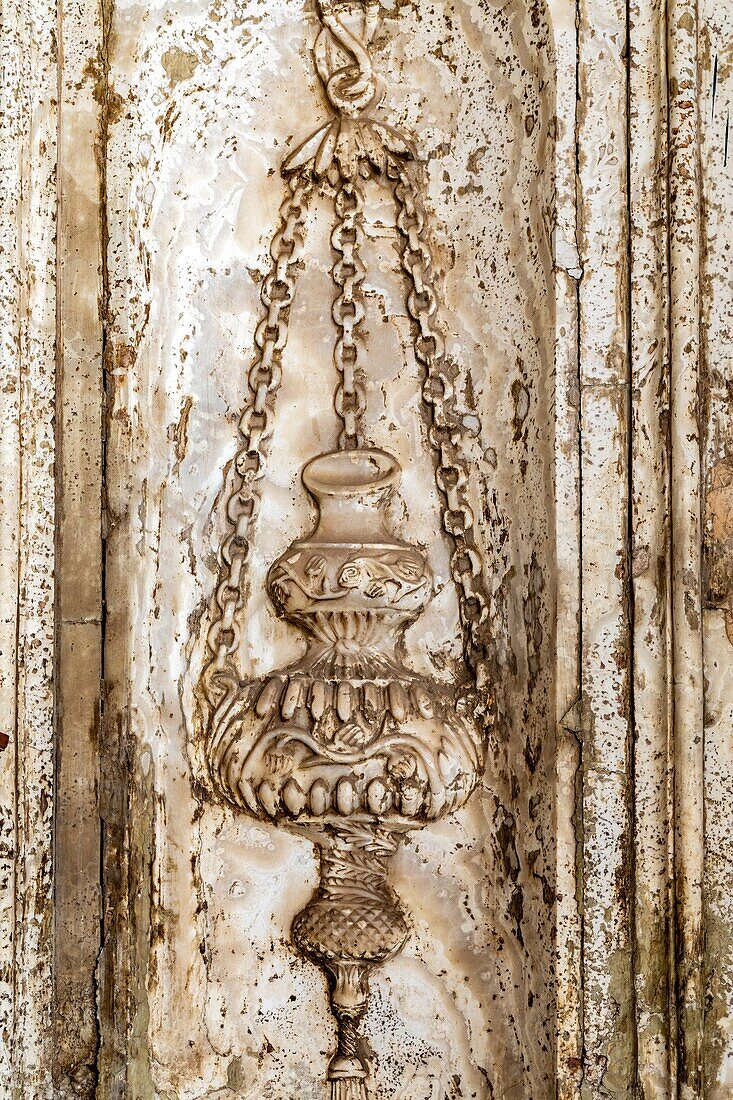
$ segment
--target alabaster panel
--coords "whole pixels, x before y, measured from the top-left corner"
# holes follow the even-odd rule
[[[110,647],[124,662],[114,700],[128,745],[131,835],[138,877],[128,960],[141,996],[128,1075],[162,1097],[321,1097],[335,1038],[325,976],[294,947],[290,924],[318,885],[318,866],[312,841],[235,809],[212,781],[197,685],[208,660],[206,642],[225,504],[272,235],[285,192],[281,162],[331,116],[311,54],[321,24],[310,4],[116,5],[111,43],[111,114],[107,168],[110,371]],[[490,678],[498,716],[486,749],[486,775],[465,805],[400,842],[390,874],[411,928],[404,950],[371,975],[372,996],[360,1030],[369,1045],[369,1096],[424,1100],[440,1096],[525,1097],[547,1095],[553,1075],[551,754],[554,728],[551,641],[553,623],[551,210],[553,86],[547,20],[541,4],[387,6],[371,52],[386,89],[378,117],[412,138],[423,161],[449,358],[459,366],[456,385],[493,638]],[[364,185],[364,443],[392,455],[403,475],[384,511],[388,531],[414,548],[433,584],[419,616],[406,623],[399,656],[415,673],[447,689],[465,674],[457,598],[441,511],[401,266],[394,200],[374,175]],[[310,200],[261,504],[245,580],[241,636],[234,658],[243,680],[259,679],[304,657],[305,641],[267,590],[268,571],[294,541],[311,537],[317,516],[300,474],[311,457],[336,449],[340,427],[334,411],[332,199],[315,191]]]

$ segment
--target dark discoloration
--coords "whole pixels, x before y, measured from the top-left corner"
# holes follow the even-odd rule
[[[713,466],[709,474],[709,486],[706,498],[706,541],[705,606],[724,611],[728,635],[733,643],[733,458],[723,458]]]

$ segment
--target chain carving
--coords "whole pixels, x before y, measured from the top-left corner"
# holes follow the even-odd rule
[[[379,27],[379,0],[318,0],[322,27],[314,47],[315,64],[334,115],[288,158],[282,168],[288,189],[271,249],[273,265],[262,286],[263,316],[255,332],[256,356],[252,365],[226,512],[230,528],[221,546],[219,579],[208,638],[211,659],[201,682],[207,708],[207,760],[214,788],[233,808],[307,834],[321,849],[321,876],[318,891],[292,924],[293,944],[326,971],[339,1038],[328,1069],[331,1100],[368,1100],[369,1050],[358,1029],[367,1007],[369,972],[399,953],[410,933],[407,918],[388,878],[389,862],[404,834],[463,806],[481,777],[493,714],[489,598],[469,490],[468,435],[457,400],[458,367],[450,360],[439,318],[439,297],[421,176],[411,141],[373,115],[384,93],[369,50]],[[363,292],[364,181],[378,179],[397,205],[396,228],[431,448],[452,577],[457,593],[467,675],[452,685],[418,673],[404,661],[404,633],[433,598],[433,579],[426,553],[392,534],[386,517],[403,473],[395,457],[364,442],[367,403],[362,327],[366,310]],[[333,198],[332,268],[337,449],[308,461],[301,478],[316,507],[316,526],[273,561],[265,585],[275,611],[307,638],[303,658],[257,679],[241,675],[236,666],[246,575],[262,493],[265,462],[275,431],[275,401],[281,378],[308,199],[315,190]]]
[[[340,290],[333,304],[332,317],[340,332],[334,348],[334,362],[339,375],[334,401],[335,410],[343,425],[338,444],[341,449],[355,449],[361,444],[360,422],[366,407],[366,396],[364,388],[358,377],[358,366],[360,335],[359,328],[364,318],[364,306],[361,288],[366,272],[359,255],[363,238],[362,218],[363,214],[363,196],[357,183],[344,181],[337,192],[335,202],[336,221],[331,240],[338,257],[332,269],[333,281]]]
[[[437,321],[438,300],[425,212],[417,186],[404,166],[393,163],[392,169],[397,178],[395,194],[399,210],[397,224],[403,238],[402,264],[411,281],[406,304],[416,329],[415,356],[425,371],[421,395],[430,412],[429,439],[436,456],[436,484],[443,503],[442,519],[444,528],[452,544],[451,574],[458,591],[467,662],[474,673],[477,689],[475,704],[491,723],[492,714],[485,698],[490,683],[490,632],[488,599],[484,591],[482,558],[475,534],[474,514],[468,499],[469,470],[463,447],[466,430],[456,409],[454,384],[457,371],[448,367],[444,336]]]
[[[272,266],[262,283],[261,296],[263,315],[255,330],[257,353],[248,373],[248,395],[239,421],[240,447],[235,457],[233,483],[226,504],[226,515],[231,529],[220,546],[220,574],[215,607],[207,640],[212,660],[206,672],[210,692],[215,673],[224,672],[238,648],[241,633],[237,616],[242,611],[244,574],[251,552],[251,538],[260,503],[260,486],[265,474],[266,449],[272,435],[275,400],[282,378],[282,353],[287,341],[290,309],[295,294],[296,268],[303,243],[302,229],[312,182],[305,174],[295,174],[288,181],[288,194],[280,209],[280,224],[271,242],[270,251]]]

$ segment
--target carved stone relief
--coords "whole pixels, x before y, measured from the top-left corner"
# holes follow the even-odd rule
[[[552,593],[549,534],[549,451],[534,464],[528,456],[547,434],[549,273],[543,161],[523,154],[513,141],[491,146],[463,173],[469,188],[461,196],[457,187],[445,188],[455,154],[448,150],[462,81],[439,56],[430,61],[451,93],[446,104],[432,103],[432,77],[422,74],[415,27],[433,46],[445,35],[442,12],[434,23],[416,21],[414,12],[387,13],[375,37],[374,56],[385,85],[385,96],[372,110],[391,143],[401,142],[391,176],[378,165],[365,175],[311,182],[315,164],[293,164],[313,129],[318,133],[330,109],[309,48],[322,32],[313,21],[305,36],[301,12],[287,10],[287,41],[291,42],[298,80],[276,76],[285,70],[277,56],[267,86],[276,88],[283,123],[257,149],[235,158],[255,183],[260,212],[255,220],[244,206],[237,220],[255,242],[238,266],[238,298],[232,303],[228,277],[210,283],[228,311],[238,350],[231,365],[217,362],[214,389],[199,390],[211,354],[203,333],[194,336],[184,370],[199,394],[185,426],[188,451],[178,477],[190,480],[196,502],[193,531],[187,536],[194,553],[219,540],[208,528],[209,513],[225,537],[231,536],[226,504],[239,473],[231,467],[223,499],[215,501],[217,471],[213,456],[207,457],[205,486],[197,471],[196,440],[214,441],[223,466],[232,458],[230,433],[241,416],[242,379],[262,314],[255,318],[247,269],[258,272],[252,290],[268,294],[271,233],[286,228],[290,213],[303,215],[303,240],[293,272],[297,286],[290,306],[288,346],[282,350],[282,379],[269,430],[260,508],[242,589],[242,628],[233,660],[236,710],[227,715],[199,696],[201,726],[192,731],[191,754],[203,788],[195,840],[201,881],[195,887],[208,906],[196,917],[207,952],[196,995],[207,998],[193,1056],[162,1027],[154,1027],[154,1078],[160,1086],[187,1088],[185,1081],[224,1079],[235,1059],[248,1086],[288,1097],[293,1073],[318,1097],[336,1042],[326,1011],[326,985],[302,947],[325,962],[326,947],[309,937],[297,950],[290,927],[306,936],[303,920],[291,925],[316,886],[318,907],[333,891],[333,858],[326,849],[323,893],[308,845],[294,830],[271,825],[310,819],[310,836],[336,842],[332,827],[358,817],[380,817],[377,799],[383,798],[374,883],[388,846],[404,837],[390,861],[392,886],[381,889],[385,914],[395,927],[373,961],[397,947],[406,930],[391,890],[402,898],[411,936],[400,955],[371,972],[372,999],[359,1027],[370,1092],[407,1089],[407,1096],[430,1096],[434,1088],[480,1091],[512,1072],[510,1051],[523,1050],[538,1090],[552,1072],[548,1058],[531,1058],[529,1038],[548,1026],[551,985],[547,980],[551,931],[531,899],[543,897],[550,874],[552,804],[542,757],[552,749],[549,698]],[[313,484],[303,485],[304,466],[319,455],[334,455],[351,473],[340,479],[356,498],[372,476],[386,476],[394,492],[371,542],[392,547],[386,564],[396,566],[396,580],[376,568],[361,531],[369,511],[357,498],[358,531],[340,536],[359,553],[348,552],[319,573],[318,555],[288,560],[310,541],[318,514],[309,490],[315,488],[325,501],[313,466]],[[287,598],[273,571],[279,561],[314,598],[337,594],[343,614],[370,615],[373,698],[369,698],[368,668],[320,673],[330,696],[319,719],[318,689],[310,700],[311,683],[293,684],[304,689],[302,706],[288,716],[294,698],[269,696],[292,672],[296,681],[311,675],[305,664],[323,646],[322,614],[288,601],[303,598],[302,586]],[[512,742],[511,761],[496,747],[489,783],[467,804],[468,818],[448,818],[480,776],[485,734],[472,729],[474,664],[487,663],[480,649],[498,635],[496,666],[509,664],[510,699],[504,703],[502,742]],[[462,585],[452,581],[450,531],[441,522],[445,508],[437,478],[430,405],[421,394],[426,369],[445,370],[444,453],[452,461],[463,456],[470,476],[437,473],[454,502],[466,494],[477,545],[459,515],[447,517],[466,550],[454,563],[468,572]],[[346,297],[360,300],[366,313],[355,338],[355,392],[363,385],[367,408],[357,411],[359,446],[339,457],[339,436],[353,434],[339,414],[337,385],[342,376],[332,358],[335,342],[354,327]],[[233,796],[247,812],[234,814],[210,796],[228,794],[259,732],[268,733],[277,725],[298,728],[293,772],[286,753],[264,753],[254,785],[255,813],[266,822],[254,831],[243,783]],[[436,286],[449,273],[443,314],[447,333],[445,366],[420,331],[418,313],[427,294],[425,324],[432,323],[432,287],[408,301],[431,233]],[[498,102],[492,96],[490,57],[459,35],[456,45],[487,82],[486,92],[471,106],[478,127],[489,105],[504,128],[528,141],[522,103],[508,90]],[[155,948],[163,969],[151,995],[151,1009],[161,1024],[173,1008],[183,956]],[[422,749],[417,759],[401,758],[375,736],[379,718]],[[536,180],[538,203],[526,214],[508,201],[517,173]],[[492,216],[493,190],[482,181],[496,157],[508,159],[502,171],[508,200]],[[490,624],[477,601],[469,600],[473,572],[482,557],[487,565],[481,582],[492,590]],[[506,1014],[485,1031],[485,1008],[496,996],[517,999],[516,1026]],[[532,1005],[519,1013],[526,1000],[520,956],[529,951],[538,958]],[[213,586],[209,561],[198,564],[193,607],[201,612]],[[532,145],[546,141],[549,103],[540,93],[529,108],[538,114]],[[358,235],[364,280],[347,280],[352,223]],[[503,283],[515,285],[522,304],[508,327],[502,317]],[[517,492],[532,497],[521,524],[504,529],[511,500]],[[497,18],[496,32],[510,36],[512,50],[532,52],[523,42],[525,30]],[[547,821],[546,852],[531,838],[524,854],[523,830]],[[501,850],[495,891],[482,884],[480,870]],[[524,471],[522,485],[495,452],[508,446]],[[498,281],[488,295],[477,283],[493,254]],[[492,961],[489,944],[510,935],[518,947]],[[189,831],[184,812],[165,827],[185,845]],[[290,119],[300,84],[308,90],[309,113]],[[265,891],[270,918],[257,917],[253,891]],[[229,744],[209,739],[217,712]],[[492,925],[484,907],[514,907]],[[160,319],[145,333],[145,348],[161,338]],[[509,237],[525,255],[519,265],[508,260]],[[478,624],[461,632],[461,603]],[[407,605],[402,623],[390,612],[390,600]],[[366,467],[354,469],[353,453],[368,451]],[[211,658],[196,648],[191,671]],[[285,184],[278,181],[280,161],[290,158]],[[468,244],[453,245],[469,219]],[[432,380],[434,406],[441,396],[441,378]],[[314,158],[325,134],[302,152]],[[275,213],[285,187],[285,207],[279,225]],[[363,851],[363,836],[355,835],[348,846]],[[507,810],[516,789],[523,807]],[[528,769],[527,758],[535,777],[511,782]],[[359,797],[350,817],[338,811]],[[526,237],[520,224],[526,216],[533,227]],[[272,14],[261,42],[270,43]],[[418,356],[433,353],[435,362],[421,363]],[[317,803],[325,785],[330,804]],[[293,997],[280,1006],[280,988]],[[273,1018],[278,1021],[277,1043],[272,1040]],[[163,57],[171,43],[155,43]],[[299,185],[309,191],[301,208]],[[225,138],[227,118],[216,125]],[[261,1053],[266,1037],[274,1051]]]
[[[450,3],[260,0],[7,1],[0,28],[0,436],[4,474],[0,530],[0,1100],[322,1100],[325,1094],[381,1100],[638,1100],[729,1100],[733,1086],[731,560],[731,0],[458,0]]]
[[[212,656],[202,678],[207,763],[214,788],[227,802],[259,819],[283,824],[314,839],[320,850],[320,885],[291,927],[294,946],[328,972],[331,1006],[338,1024],[337,1048],[327,1068],[333,1100],[366,1100],[369,1064],[358,1025],[368,1008],[370,970],[399,954],[409,935],[409,922],[388,879],[389,863],[405,833],[461,808],[480,779],[495,711],[490,681],[489,599],[468,496],[469,465],[468,430],[453,395],[459,370],[446,353],[429,227],[412,140],[378,119],[384,89],[371,61],[370,48],[381,19],[379,2],[321,0],[314,59],[334,116],[288,157],[282,168],[289,190],[270,249],[273,265],[262,286],[263,315],[254,335],[258,351],[248,377],[249,396],[239,423],[242,438],[225,504],[230,527],[220,549],[221,575],[207,641]],[[307,648],[296,661],[256,679],[242,678],[233,659],[239,647],[247,569],[256,538],[265,466],[270,452],[277,453],[278,428],[275,401],[287,362],[287,337],[308,202],[318,195],[333,202],[334,366],[339,449],[309,459],[301,479],[317,508],[317,525],[309,536],[295,540],[270,566],[265,587],[277,613],[307,636]],[[404,272],[429,440],[462,633],[464,665],[446,682],[411,669],[404,635],[433,597],[434,583],[426,552],[390,532],[387,514],[401,483],[401,465],[390,453],[366,444],[370,347],[362,332],[367,317],[362,286],[369,273],[362,260],[365,182],[375,179],[397,210],[395,233]]]

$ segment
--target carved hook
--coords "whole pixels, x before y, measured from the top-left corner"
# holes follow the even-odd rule
[[[314,49],[316,65],[332,105],[342,114],[357,116],[372,104],[378,92],[378,84],[368,50],[379,23],[380,13],[380,0],[365,0],[363,8],[363,23],[361,36],[353,32],[336,13],[337,0],[319,0],[319,14],[324,28],[318,36]],[[334,70],[332,53],[333,39],[352,60]]]

